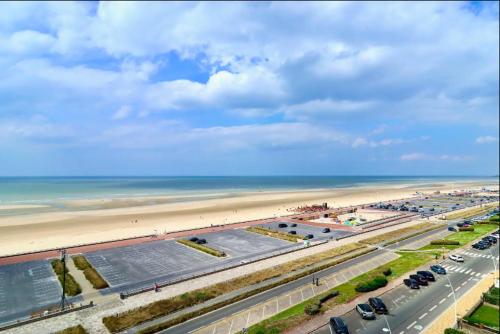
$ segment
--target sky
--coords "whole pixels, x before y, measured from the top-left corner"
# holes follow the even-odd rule
[[[499,175],[499,3],[495,2],[334,2],[139,2],[0,2],[0,175],[347,175]]]

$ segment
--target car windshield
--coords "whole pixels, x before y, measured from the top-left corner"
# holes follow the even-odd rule
[[[360,304],[359,306],[361,310],[367,312],[371,312],[371,308],[366,304]]]

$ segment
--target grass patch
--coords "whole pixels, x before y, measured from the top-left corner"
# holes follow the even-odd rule
[[[476,207],[465,210],[458,212],[452,213],[446,216],[446,220],[450,220],[462,218],[466,219],[483,214],[484,214],[488,212],[492,209],[498,206],[498,203],[492,203],[484,205],[481,207]]]
[[[188,240],[184,239],[180,239],[176,241],[179,243],[198,250],[213,256],[220,257],[224,257],[227,255],[223,252],[215,249],[205,245],[199,244],[195,242]]]
[[[226,293],[237,290],[244,287],[252,285],[296,271],[318,263],[324,260],[324,264],[309,269],[290,276],[274,283],[266,286],[261,290],[256,289],[250,292],[246,295],[240,295],[224,304],[228,304],[285,283],[345,261],[360,255],[360,253],[353,254],[342,259],[335,260],[334,258],[358,250],[364,253],[371,251],[364,245],[355,243],[331,249],[323,252],[260,271],[201,289],[195,290],[182,295],[162,300],[122,313],[103,318],[103,322],[108,329],[112,332],[119,332],[145,322],[209,300]],[[177,318],[167,323],[163,323],[153,327],[156,331],[167,328],[190,318],[213,310],[224,305],[214,305],[207,309]],[[143,333],[155,332],[148,328]]]
[[[69,274],[68,268],[66,268],[65,283],[65,294],[69,296],[73,296],[77,295],[81,293],[81,287],[71,274]],[[58,278],[61,284],[63,284],[63,264],[60,259],[55,259],[51,261],[52,267]]]
[[[490,327],[497,329],[499,328],[499,310],[490,306],[482,305],[469,317],[464,318],[469,322],[475,324],[483,324]]]
[[[305,236],[298,235],[294,235],[282,232],[259,226],[251,226],[253,227],[249,227],[245,230],[252,232],[264,235],[271,237],[280,239],[292,242],[297,242],[305,239]]]
[[[75,265],[78,269],[83,271],[83,273],[86,278],[92,285],[96,289],[101,289],[109,287],[108,283],[106,282],[96,270],[87,260],[83,255],[77,255],[72,257]]]
[[[395,279],[420,266],[434,259],[436,254],[432,253],[406,252],[397,252],[401,256],[385,265],[358,276],[347,282],[331,289],[320,295],[307,300],[272,317],[250,327],[248,333],[251,334],[280,334],[305,322],[314,317],[306,314],[304,312],[306,306],[317,301],[323,296],[336,291],[340,292],[338,296],[325,302],[322,307],[322,312],[335,306],[349,302],[363,293],[356,291],[356,287],[361,283],[370,281],[380,276],[384,276],[384,271],[388,272],[386,268],[391,268],[390,274],[385,276],[389,281]]]
[[[88,333],[81,325],[77,325],[77,326],[70,327],[60,331],[59,331],[54,334],[88,334]]]
[[[422,223],[403,228],[389,232],[369,238],[365,239],[359,242],[372,245],[379,244],[385,241],[389,241],[385,243],[388,244],[394,243],[426,232],[435,229],[442,227],[442,226],[431,223]]]
[[[458,248],[476,239],[497,229],[499,227],[494,224],[476,224],[473,231],[459,231],[451,234],[442,240],[448,240],[454,242],[458,242],[458,245],[433,245],[431,244],[423,247],[421,250],[438,249],[444,248],[450,250]]]

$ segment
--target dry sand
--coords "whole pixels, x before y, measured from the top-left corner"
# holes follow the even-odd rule
[[[168,203],[168,197],[154,197],[162,203],[150,205],[151,197],[129,199],[129,206],[123,207],[124,199],[120,200],[118,207],[108,206],[104,209],[50,212],[24,215],[0,216],[0,255],[12,254],[37,250],[151,234],[155,232],[161,233],[235,222],[286,215],[291,213],[287,209],[310,204],[326,202],[332,207],[348,206],[404,198],[414,196],[416,191],[430,193],[437,190],[444,192],[467,189],[479,189],[485,185],[498,189],[498,185],[466,182],[462,183],[444,183],[432,185],[409,185],[356,187],[324,191],[276,192],[249,193],[234,197],[203,200],[195,200],[188,202]],[[76,207],[88,205],[89,201],[76,201],[72,204]],[[105,199],[92,201],[114,203]]]

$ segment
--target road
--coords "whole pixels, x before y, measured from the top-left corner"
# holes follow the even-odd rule
[[[350,333],[378,333],[409,334],[418,333],[449,308],[454,306],[453,287],[457,300],[466,293],[480,279],[498,267],[498,256],[499,248],[497,244],[490,249],[491,253],[487,250],[480,251],[469,249],[457,251],[465,258],[465,263],[457,263],[447,259],[441,263],[448,271],[448,275],[436,275],[436,282],[431,282],[428,287],[423,287],[419,290],[412,290],[403,285],[397,287],[380,296],[389,309],[389,313],[386,317],[378,315],[376,320],[362,320],[356,311],[352,310],[341,316],[348,326]],[[312,333],[316,334],[331,334],[330,327],[326,325]]]
[[[234,314],[265,301],[284,294],[299,287],[311,283],[313,275],[309,275],[256,295],[201,316],[160,332],[164,334],[185,334],[205,326]],[[377,257],[387,252],[387,250],[380,249],[372,252],[342,263],[333,267],[314,273],[314,277],[321,279],[347,268]],[[126,333],[133,333],[142,327],[137,326]]]

